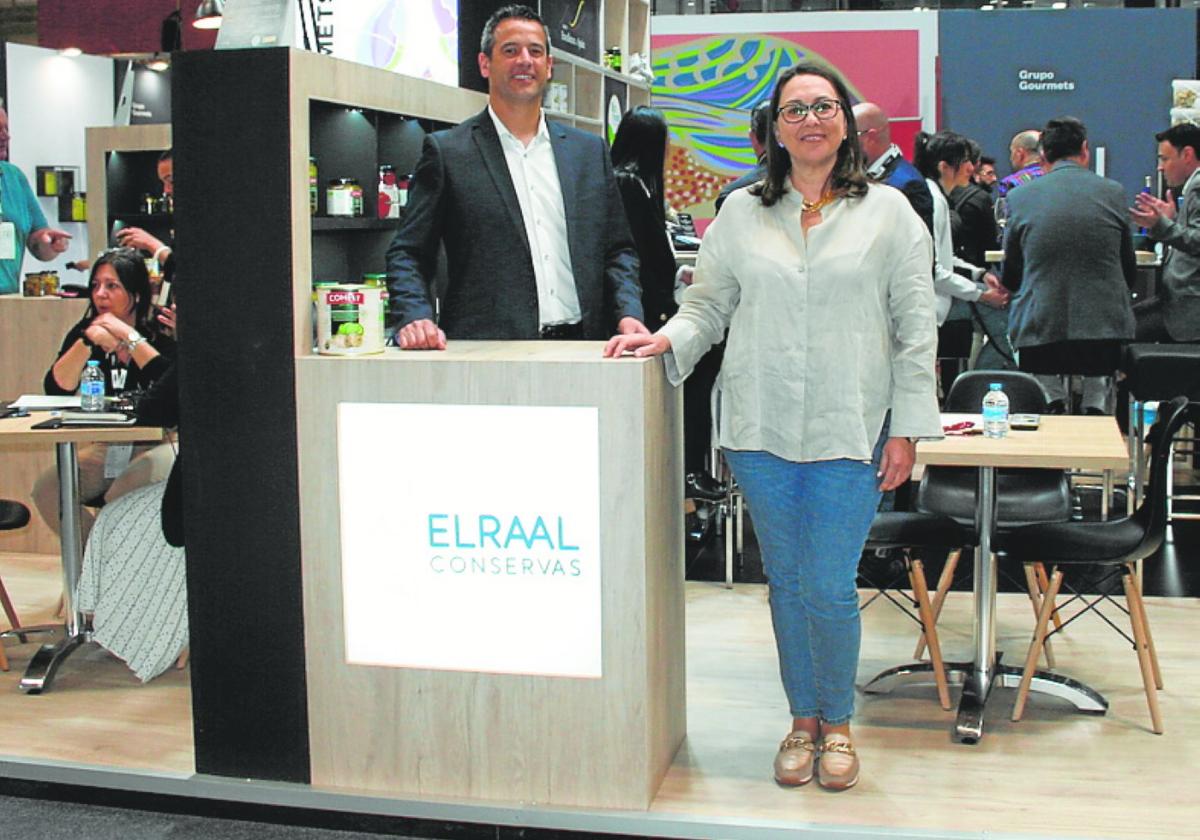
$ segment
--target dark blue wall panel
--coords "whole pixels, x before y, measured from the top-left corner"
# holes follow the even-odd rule
[[[1196,11],[1192,9],[1093,9],[1035,12],[942,11],[939,21],[939,50],[941,58],[941,126],[968,135],[982,144],[985,153],[997,158],[999,173],[1008,174],[1008,142],[1018,130],[1041,127],[1049,118],[1072,114],[1088,125],[1090,144],[1107,148],[1107,175],[1121,182],[1131,196],[1142,187],[1143,178],[1156,172],[1154,133],[1168,127],[1172,78],[1194,78],[1197,63]],[[1021,71],[1054,74],[1051,83],[1070,83],[1071,89],[1031,89],[1022,89]]]

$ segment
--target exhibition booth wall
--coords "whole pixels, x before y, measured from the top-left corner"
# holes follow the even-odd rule
[[[665,112],[673,135],[666,196],[675,209],[693,214],[701,231],[714,214],[713,202],[722,184],[755,165],[746,137],[752,107],[770,96],[774,77],[802,60],[824,60],[841,71],[856,99],[877,102],[892,118],[893,138],[909,156],[915,133],[947,128],[974,138],[1006,175],[1009,140],[1018,131],[1042,126],[1051,117],[1073,114],[1088,125],[1093,147],[1105,148],[1106,174],[1122,183],[1131,197],[1156,170],[1154,133],[1168,126],[1172,80],[1197,76],[1196,11],[1191,9],[1095,9],[1019,13],[960,11],[853,12],[659,16],[653,19],[654,104]],[[1120,53],[1136,49],[1147,53],[1145,61],[1120,61]]]
[[[938,124],[976,139],[987,153],[997,158],[999,171],[1006,174],[1008,143],[1017,131],[1043,126],[1050,117],[1075,115],[1087,125],[1095,170],[1097,150],[1103,150],[1105,175],[1122,183],[1131,198],[1157,170],[1155,133],[1168,127],[1172,98],[1171,80],[1197,77],[1195,9],[1102,9],[1082,13],[996,14],[968,10],[939,13],[941,108]],[[1127,60],[1136,51],[1144,60]]]

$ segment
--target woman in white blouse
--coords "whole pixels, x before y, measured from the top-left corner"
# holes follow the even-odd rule
[[[772,95],[768,174],[763,184],[734,192],[706,233],[691,285],[677,314],[654,335],[616,336],[605,347],[606,356],[664,354],[668,378],[678,384],[704,353],[730,329],[721,383],[720,443],[750,505],[763,556],[782,677],[793,721],[774,761],[775,778],[783,785],[804,785],[818,772],[821,785],[839,790],[856,784],[860,766],[850,734],[860,637],[856,569],[880,495],[910,477],[917,438],[941,436],[934,378],[935,320],[930,236],[900,191],[867,182],[846,85],[825,66],[801,64],[782,74]]]
[[[955,184],[961,180],[965,169],[968,174],[974,169],[969,154],[969,142],[966,137],[950,131],[941,131],[933,135],[919,131],[914,142],[914,166],[921,172],[932,195],[934,207],[934,286],[937,298],[937,318],[939,326],[945,323],[955,299],[969,302],[977,301],[996,308],[1006,306],[1008,294],[994,274],[956,257],[952,235],[953,225],[947,196]],[[965,273],[955,272],[956,267]]]

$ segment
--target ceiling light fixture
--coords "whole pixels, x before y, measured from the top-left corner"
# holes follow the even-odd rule
[[[196,18],[193,23],[194,28],[205,29],[218,29],[222,24],[224,0],[202,0],[196,11]]]
[[[78,57],[82,55],[82,51],[79,47],[67,47],[60,50],[60,55],[67,57]]]
[[[156,72],[163,72],[170,68],[170,62],[167,57],[159,53],[155,53],[153,57],[145,63],[147,68]]]

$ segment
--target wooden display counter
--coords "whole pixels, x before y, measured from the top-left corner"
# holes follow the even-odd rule
[[[627,809],[647,809],[685,734],[681,391],[668,385],[660,360],[601,359],[601,342],[452,342],[445,352],[401,352],[354,358],[308,357],[297,360],[302,552],[313,785],[391,793]],[[344,412],[348,406],[380,420],[357,432]],[[593,423],[573,438],[559,426],[581,412]],[[375,591],[356,595],[353,576],[362,565],[363,586]],[[586,540],[588,515],[598,526],[598,542]],[[469,432],[445,429],[466,416]],[[590,674],[585,649],[591,644],[597,654]],[[351,643],[352,630],[373,638]],[[351,472],[355,450],[366,454]]]
[[[0,399],[11,400],[25,393],[41,394],[44,374],[54,361],[62,341],[67,332],[81,317],[87,306],[87,300],[72,300],[53,297],[27,298],[16,295],[0,296],[0,360]],[[0,476],[0,497],[16,500],[31,506],[30,492],[37,475],[54,465],[54,450],[43,446],[13,446],[5,451]],[[0,532],[0,550],[57,554],[59,550],[58,538],[35,514],[28,527],[17,530]]]

